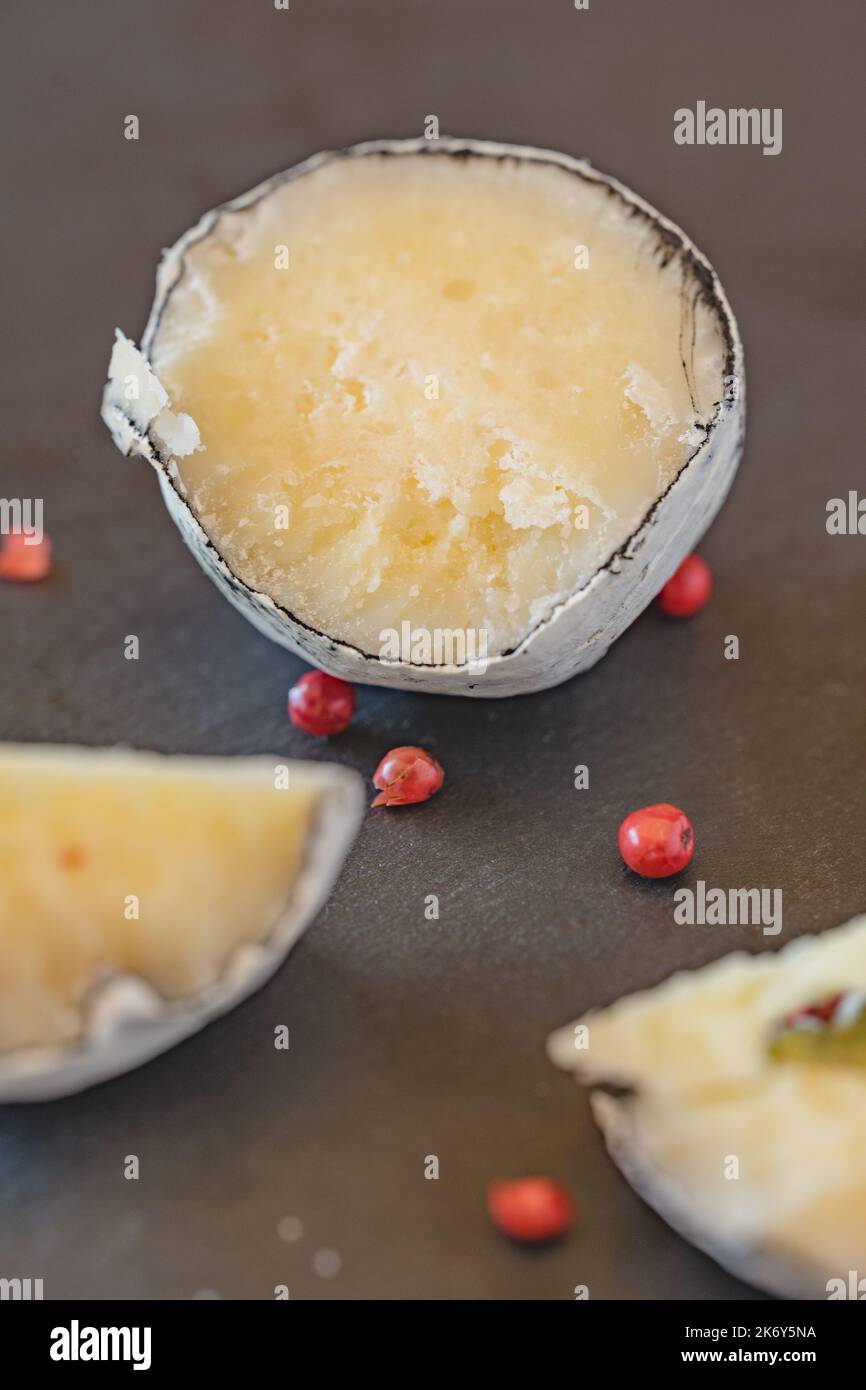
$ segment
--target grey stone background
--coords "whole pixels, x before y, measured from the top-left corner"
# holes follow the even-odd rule
[[[568,1299],[585,1282],[594,1298],[744,1298],[753,1294],[673,1234],[633,1195],[606,1157],[583,1096],[545,1060],[546,1033],[586,1008],[763,938],[754,928],[674,927],[670,886],[638,883],[621,866],[614,833],[627,810],[659,798],[685,806],[697,827],[698,853],[683,882],[783,887],[786,939],[837,924],[866,906],[864,722],[866,539],[826,536],[826,499],[863,485],[862,192],[858,171],[863,10],[854,0],[595,0],[581,13],[567,0],[294,0],[283,14],[269,0],[5,1],[0,16],[5,351],[0,495],[44,496],[57,573],[40,587],[0,586],[0,738],[130,744],[170,751],[336,757],[368,775],[387,746],[411,740],[432,748],[448,769],[445,793],[424,808],[369,816],[333,899],[275,979],[232,1015],[143,1069],[73,1099],[0,1112],[0,1274],[45,1278],[46,1297],[188,1298],[208,1288],[227,1298],[269,1298],[285,1282],[294,1298]],[[715,263],[740,319],[747,351],[750,413],[745,460],[730,500],[703,547],[719,584],[713,606],[688,626],[645,614],[596,670],[550,693],[492,704],[362,690],[356,725],[329,748],[304,738],[284,717],[285,692],[303,665],[254,633],[205,580],[166,516],[149,469],[120,458],[98,420],[98,402],[115,324],[136,336],[144,325],[158,253],[205,209],[316,150],[377,136],[419,134],[430,112],[446,132],[547,145],[592,158],[680,221]],[[582,1206],[579,1226],[559,1247],[534,1254],[513,1248],[488,1226],[483,1197],[489,1179],[535,1170],[568,1181]],[[784,108],[784,151],[674,146],[673,110],[696,102]],[[340,1272],[323,1279],[312,1265],[322,1248],[339,1252]],[[276,1233],[283,1217],[299,1218],[304,1233],[290,1244]],[[140,635],[141,661],[122,660],[122,638]],[[273,1050],[275,1023],[291,1027],[290,1053]],[[424,921],[423,896],[440,894],[440,922]],[[590,791],[572,789],[574,764],[590,765]],[[741,637],[740,662],[721,659],[727,633]],[[140,115],[141,141],[123,140],[125,114]],[[123,1157],[140,1156],[141,1181],[123,1180]],[[439,1155],[440,1181],[423,1180],[424,1156]]]

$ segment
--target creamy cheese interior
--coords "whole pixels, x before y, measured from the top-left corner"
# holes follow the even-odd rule
[[[276,788],[273,765],[267,759],[192,759],[119,751],[0,746],[0,1050],[74,1040],[80,1033],[88,992],[109,973],[130,972],[149,982],[167,999],[193,994],[218,980],[236,946],[266,939],[288,904],[303,863],[321,787],[295,766],[290,788]]]
[[[222,214],[213,231],[191,248],[151,344],[151,360],[175,407],[194,417],[205,448],[178,461],[181,487],[210,537],[238,576],[311,626],[378,656],[388,628],[484,632],[489,653],[510,650],[624,543],[699,444],[723,391],[724,347],[717,317],[682,258],[664,251],[649,220],[605,187],[552,165],[524,160],[414,155],[341,158],[280,186],[247,210]]]

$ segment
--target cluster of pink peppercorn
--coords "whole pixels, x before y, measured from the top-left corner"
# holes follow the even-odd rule
[[[290,690],[288,700],[288,714],[293,723],[305,732],[317,736],[329,736],[342,732],[350,723],[356,707],[355,687],[345,681],[318,671],[309,671]],[[398,806],[423,802],[441,789],[445,776],[443,768],[425,749],[412,746],[401,746],[390,750],[381,760],[373,775],[373,783],[379,793],[372,802],[373,806]]]

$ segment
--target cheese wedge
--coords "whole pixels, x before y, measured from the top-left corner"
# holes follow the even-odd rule
[[[0,1052],[89,1043],[97,1014],[105,1031],[104,1001],[119,980],[135,981],[149,1002],[144,1012],[152,1021],[180,1008],[194,1029],[198,1004],[208,1017],[244,994],[246,979],[260,980],[264,961],[274,966],[324,898],[350,845],[364,805],[360,779],[341,768],[260,758],[187,758],[128,751],[0,745]],[[245,969],[238,966],[242,951],[250,952]]]
[[[827,1298],[854,1270],[866,1277],[866,1068],[824,1062],[817,1047],[814,1061],[775,1061],[770,1048],[781,1021],[797,1009],[838,992],[866,989],[866,916],[832,932],[795,941],[779,953],[754,956],[738,953],[593,1013],[553,1035],[548,1046],[552,1059],[594,1090],[593,1107],[615,1161],[642,1196],[677,1229],[742,1277],[779,1294]]]

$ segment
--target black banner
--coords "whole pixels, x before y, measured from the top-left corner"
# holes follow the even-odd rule
[[[300,1355],[306,1359],[319,1346],[323,1371],[332,1364],[333,1341],[302,1342],[299,1338],[332,1329],[345,1317],[354,1331],[355,1317],[350,1304],[328,1305],[327,1322],[322,1322],[323,1303],[301,1302],[101,1302],[79,1303],[0,1302],[0,1333],[6,1364],[59,1377],[98,1373],[100,1369],[157,1376],[176,1371],[249,1374],[251,1365],[284,1366],[287,1378],[297,1378]],[[752,1302],[724,1304],[585,1301],[565,1306],[530,1304],[519,1314],[509,1313],[506,1341],[499,1335],[494,1343],[487,1333],[490,1304],[470,1303],[468,1308],[485,1310],[468,1333],[493,1356],[496,1347],[545,1362],[553,1348],[533,1337],[539,1315],[547,1332],[567,1336],[576,1373],[602,1363],[610,1374],[633,1370],[665,1372],[678,1366],[760,1366],[772,1369],[798,1364],[826,1374],[850,1365],[860,1349],[863,1325],[859,1315],[834,1303]],[[427,1304],[422,1315],[436,1333],[435,1339],[422,1331],[424,1372],[429,1376],[440,1345],[443,1365],[453,1370],[453,1354],[442,1319],[449,1316],[441,1304]],[[353,1341],[360,1367],[386,1345],[397,1347],[374,1303],[364,1303],[364,1334]],[[401,1332],[412,1307],[400,1304]]]

